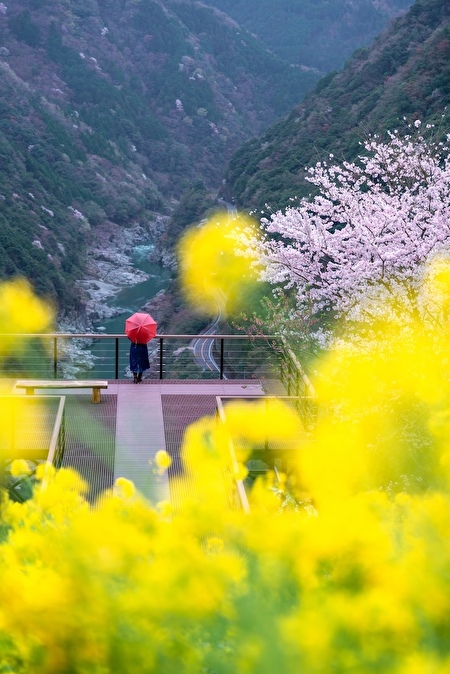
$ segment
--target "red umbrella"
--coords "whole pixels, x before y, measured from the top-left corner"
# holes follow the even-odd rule
[[[156,335],[157,325],[156,321],[147,313],[139,312],[135,313],[125,321],[125,332],[131,341],[142,344],[146,344]]]

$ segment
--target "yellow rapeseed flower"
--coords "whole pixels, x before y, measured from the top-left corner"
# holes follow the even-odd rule
[[[51,479],[55,474],[55,469],[53,465],[47,462],[45,462],[38,465],[35,473],[36,479],[41,481],[45,479]]]
[[[136,489],[134,483],[126,478],[122,477],[118,477],[115,482],[115,493],[120,496],[124,498],[128,499],[134,496],[136,492]]]
[[[292,407],[280,400],[268,398],[262,398],[261,400],[252,402],[242,401],[230,402],[225,405],[225,424],[233,441],[238,444],[242,442],[251,445],[261,444],[270,439],[272,445],[276,443],[298,447],[306,437],[299,416]]]
[[[160,501],[156,504],[156,508],[161,515],[165,518],[169,518],[172,516],[173,512],[173,507],[170,501],[164,500],[165,501]]]
[[[224,549],[224,543],[222,538],[212,536],[208,538],[206,542],[206,548],[209,554],[217,554],[221,553]]]
[[[450,604],[450,440],[450,377],[445,300],[441,299],[442,323],[433,326],[417,318],[405,331],[401,325],[385,323],[383,340],[357,346],[340,343],[318,364],[319,409],[316,428],[307,435],[292,408],[263,400],[226,406],[224,423],[211,416],[199,420],[188,429],[183,439],[181,475],[170,483],[172,505],[165,501],[153,508],[144,498],[134,497],[134,485],[123,477],[91,507],[86,500],[86,484],[71,470],[39,466],[39,483],[31,500],[21,504],[2,499],[0,514],[0,670],[45,674],[67,671],[96,673],[139,671],[250,673],[317,674],[332,672],[382,672],[386,674],[443,674],[449,670]],[[237,503],[235,481],[254,447],[261,448],[267,441],[295,456],[280,481],[274,469],[247,487],[251,510],[244,513]],[[293,508],[281,506],[277,491],[292,491]],[[156,464],[167,469],[168,459],[164,451]],[[231,450],[235,443],[242,449],[238,463]]]
[[[16,459],[11,463],[10,470],[11,474],[15,477],[22,475],[30,475],[31,471],[28,461],[21,459]]]
[[[35,333],[44,332],[51,327],[55,315],[49,304],[35,295],[29,282],[21,277],[11,281],[0,283],[0,355],[4,355],[13,349],[17,353],[24,345],[18,337],[9,336],[10,333]]]
[[[0,325],[3,332],[35,332],[42,331],[49,327],[53,319],[53,313],[48,304],[37,297],[34,293],[28,281],[22,278],[19,278],[12,281],[6,282],[0,285]]]
[[[158,468],[162,470],[168,469],[172,463],[172,459],[168,453],[164,450],[159,450],[155,456],[155,463]]]
[[[255,224],[248,216],[239,215],[233,220],[225,212],[214,215],[205,223],[191,229],[183,236],[179,248],[179,259],[180,277],[183,289],[190,303],[204,314],[213,315],[220,313],[233,314],[245,308],[245,298],[251,290],[257,284],[256,257],[246,246],[244,237],[246,232],[251,231],[254,237],[256,230]]]
[[[425,268],[424,279],[420,294],[420,300],[429,306],[431,302],[432,307],[440,312],[447,312],[450,308],[450,257],[441,255],[433,258]]]

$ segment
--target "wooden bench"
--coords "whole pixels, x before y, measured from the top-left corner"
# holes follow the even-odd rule
[[[100,403],[101,399],[101,389],[106,389],[108,386],[108,380],[51,380],[29,379],[17,379],[14,386],[18,389],[25,389],[27,395],[33,395],[35,389],[66,389],[70,388],[79,389],[92,388],[92,403]]]

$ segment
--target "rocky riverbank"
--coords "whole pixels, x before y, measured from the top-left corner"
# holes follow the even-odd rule
[[[119,307],[109,307],[109,301],[123,289],[146,281],[150,277],[143,271],[133,266],[133,252],[138,245],[154,242],[153,255],[158,262],[162,261],[165,267],[173,266],[174,262],[173,258],[160,248],[159,241],[167,219],[163,216],[157,216],[154,220],[146,224],[137,224],[131,227],[123,228],[110,222],[95,228],[93,239],[89,248],[86,266],[86,276],[77,283],[82,309],[76,313],[59,315],[57,332],[77,334],[94,332],[94,323],[121,314],[123,310]],[[82,371],[88,371],[95,366],[95,358],[90,351],[91,339],[71,339],[60,346],[62,357],[60,361],[61,376],[65,378],[74,378]],[[164,304],[164,291],[159,291],[156,304]]]
[[[145,224],[140,223],[128,228],[123,228],[111,222],[95,229],[95,237],[89,250],[86,268],[87,274],[85,278],[78,281],[78,286],[81,300],[84,307],[86,327],[92,326],[94,322],[122,313],[120,309],[108,306],[108,300],[115,296],[122,288],[140,283],[148,279],[148,275],[141,270],[135,269],[132,262],[132,253],[134,248],[140,244],[155,241],[155,254],[161,258],[163,254],[158,248],[158,241],[164,229],[166,218],[158,215],[154,220]]]

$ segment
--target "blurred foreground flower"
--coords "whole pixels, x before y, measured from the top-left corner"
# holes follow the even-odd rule
[[[17,278],[13,280],[0,283],[0,358],[4,359],[11,356],[17,359],[23,356],[27,348],[32,348],[31,341],[20,336],[26,333],[31,334],[46,330],[51,326],[53,319],[53,312],[49,305],[35,295],[29,283],[24,278]],[[18,420],[25,418],[23,404],[20,400],[13,400],[10,396],[10,384],[5,380],[0,385],[0,393],[2,400],[0,407],[0,486],[2,482],[2,462],[6,459],[18,459],[15,436],[17,429]],[[38,406],[33,410],[28,409],[27,418],[27,426],[30,433],[35,426],[34,420],[39,416]],[[16,477],[20,475],[19,469],[24,473],[29,472],[24,463],[13,462],[11,469],[11,476]],[[5,451],[8,456],[2,456]]]
[[[0,356],[4,356],[10,352],[18,353],[22,347],[21,339],[14,336],[9,337],[7,333],[34,333],[43,332],[51,327],[54,316],[50,306],[35,295],[28,281],[22,278],[0,284]]]
[[[155,463],[158,468],[163,471],[167,470],[170,466],[172,464],[172,460],[169,454],[164,450],[159,450],[155,456]]]
[[[6,282],[0,285],[0,323],[4,332],[36,332],[48,328],[53,316],[48,304],[38,298],[34,293],[29,283],[24,278],[19,278],[12,281]]]
[[[248,216],[238,215],[233,220],[225,211],[211,217],[206,223],[190,229],[183,237],[179,246],[180,276],[183,289],[190,303],[204,314],[214,315],[220,312],[231,315],[247,307],[248,295],[258,282],[256,269],[257,257],[247,247],[244,237],[253,238],[257,236],[255,223]]]
[[[123,477],[120,477],[116,479],[114,486],[114,493],[119,496],[123,498],[130,498],[134,496],[136,492],[135,486],[133,482]]]
[[[433,297],[433,315],[441,320],[431,320],[428,314],[416,314],[415,320],[406,325],[399,319],[383,320],[374,331],[361,331],[358,341],[342,339],[324,359],[314,384],[320,401],[320,421],[314,439],[303,449],[302,479],[315,496],[335,507],[336,499],[347,498],[356,493],[372,489],[417,492],[450,487],[450,446],[447,440],[450,436],[450,362],[448,355],[450,332],[450,259],[438,258],[424,269],[425,277],[417,300],[424,303],[429,295]]]
[[[22,674],[130,674],[136,672],[144,674],[232,674],[244,672],[296,674],[373,674],[447,673],[450,667],[450,369],[448,354],[449,318],[444,310],[450,293],[450,276],[444,268],[431,272],[426,283],[439,283],[442,321],[433,326],[418,320],[406,329],[394,322],[384,324],[384,340],[357,345],[341,342],[320,365],[316,383],[320,398],[316,431],[307,434],[292,408],[263,400],[227,406],[223,420],[202,418],[189,428],[183,443],[184,474],[170,485],[173,504],[160,503],[153,509],[141,498],[130,498],[135,486],[123,478],[91,508],[84,499],[86,484],[71,470],[40,470],[42,481],[31,500],[21,504],[6,501],[0,537],[0,671]],[[281,509],[272,489],[273,473],[249,488],[250,512],[239,510],[232,498],[233,477],[265,442],[279,445],[272,454],[294,448],[289,474],[279,481],[282,491],[290,487],[307,507]]]
[[[28,461],[21,459],[16,459],[11,463],[10,472],[13,477],[17,477],[21,475],[26,475],[30,474],[31,470]]]

